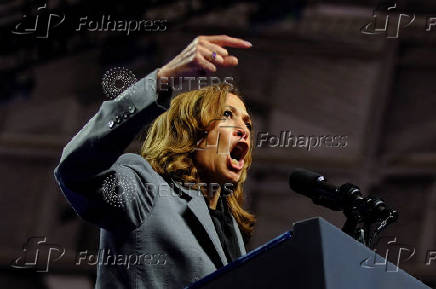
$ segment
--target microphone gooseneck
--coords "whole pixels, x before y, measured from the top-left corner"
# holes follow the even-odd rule
[[[298,193],[309,197],[315,204],[323,206],[336,211],[343,211],[347,219],[342,229],[343,231],[359,241],[370,247],[375,246],[377,235],[389,225],[398,220],[398,211],[389,208],[383,200],[375,195],[363,196],[359,188],[355,185],[348,183],[338,186],[330,184],[326,181],[325,177],[318,173],[303,169],[295,169],[291,174],[289,178],[289,184],[291,189]],[[370,233],[372,224],[376,224],[374,230]]]

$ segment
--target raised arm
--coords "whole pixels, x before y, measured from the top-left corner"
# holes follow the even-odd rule
[[[130,155],[128,160],[119,158],[138,132],[165,110],[165,100],[158,91],[158,85],[161,78],[188,76],[196,76],[199,71],[214,72],[217,66],[233,66],[238,64],[237,60],[234,56],[230,56],[224,46],[247,48],[252,45],[240,39],[222,36],[201,36],[196,38],[178,55],[166,65],[154,71],[130,87],[114,100],[103,102],[99,110],[65,147],[59,163],[54,172],[56,181],[78,214],[87,220],[109,229],[120,227],[133,228],[140,225],[153,206],[154,192],[145,192],[138,175],[125,163],[139,162],[140,155]],[[122,195],[121,205],[114,205],[104,199],[104,184],[112,184],[111,189],[117,191],[121,190],[120,185],[127,180],[132,183],[134,196]],[[151,167],[144,168],[151,172]]]

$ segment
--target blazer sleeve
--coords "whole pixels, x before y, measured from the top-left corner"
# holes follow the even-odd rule
[[[151,167],[140,155],[122,153],[141,129],[153,120],[167,108],[159,102],[156,87],[157,69],[130,87],[115,99],[110,101],[104,101],[99,110],[65,147],[58,165],[54,171],[56,181],[64,194],[78,215],[84,219],[108,230],[131,230],[139,226],[151,211],[156,192],[144,185],[144,174],[141,176],[130,167],[128,163],[143,163],[145,175],[154,173]]]

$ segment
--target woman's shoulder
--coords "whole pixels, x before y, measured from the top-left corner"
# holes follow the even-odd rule
[[[146,165],[151,167],[147,160],[140,155],[135,153],[124,153],[117,159],[118,164],[123,165]]]
[[[148,161],[140,155],[135,153],[125,153],[121,155],[120,155],[116,162],[117,165],[124,166],[147,172],[156,174],[156,173]]]
[[[141,176],[146,180],[150,182],[165,182],[161,175],[156,172],[148,161],[140,155],[135,153],[124,153],[119,157],[117,161],[117,165],[122,166],[134,171],[137,174]]]

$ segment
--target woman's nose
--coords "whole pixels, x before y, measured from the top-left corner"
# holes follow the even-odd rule
[[[234,133],[234,135],[238,136],[238,138],[239,136],[241,140],[242,139],[246,140],[248,138],[248,134],[247,131],[244,130],[240,128],[237,128]]]

